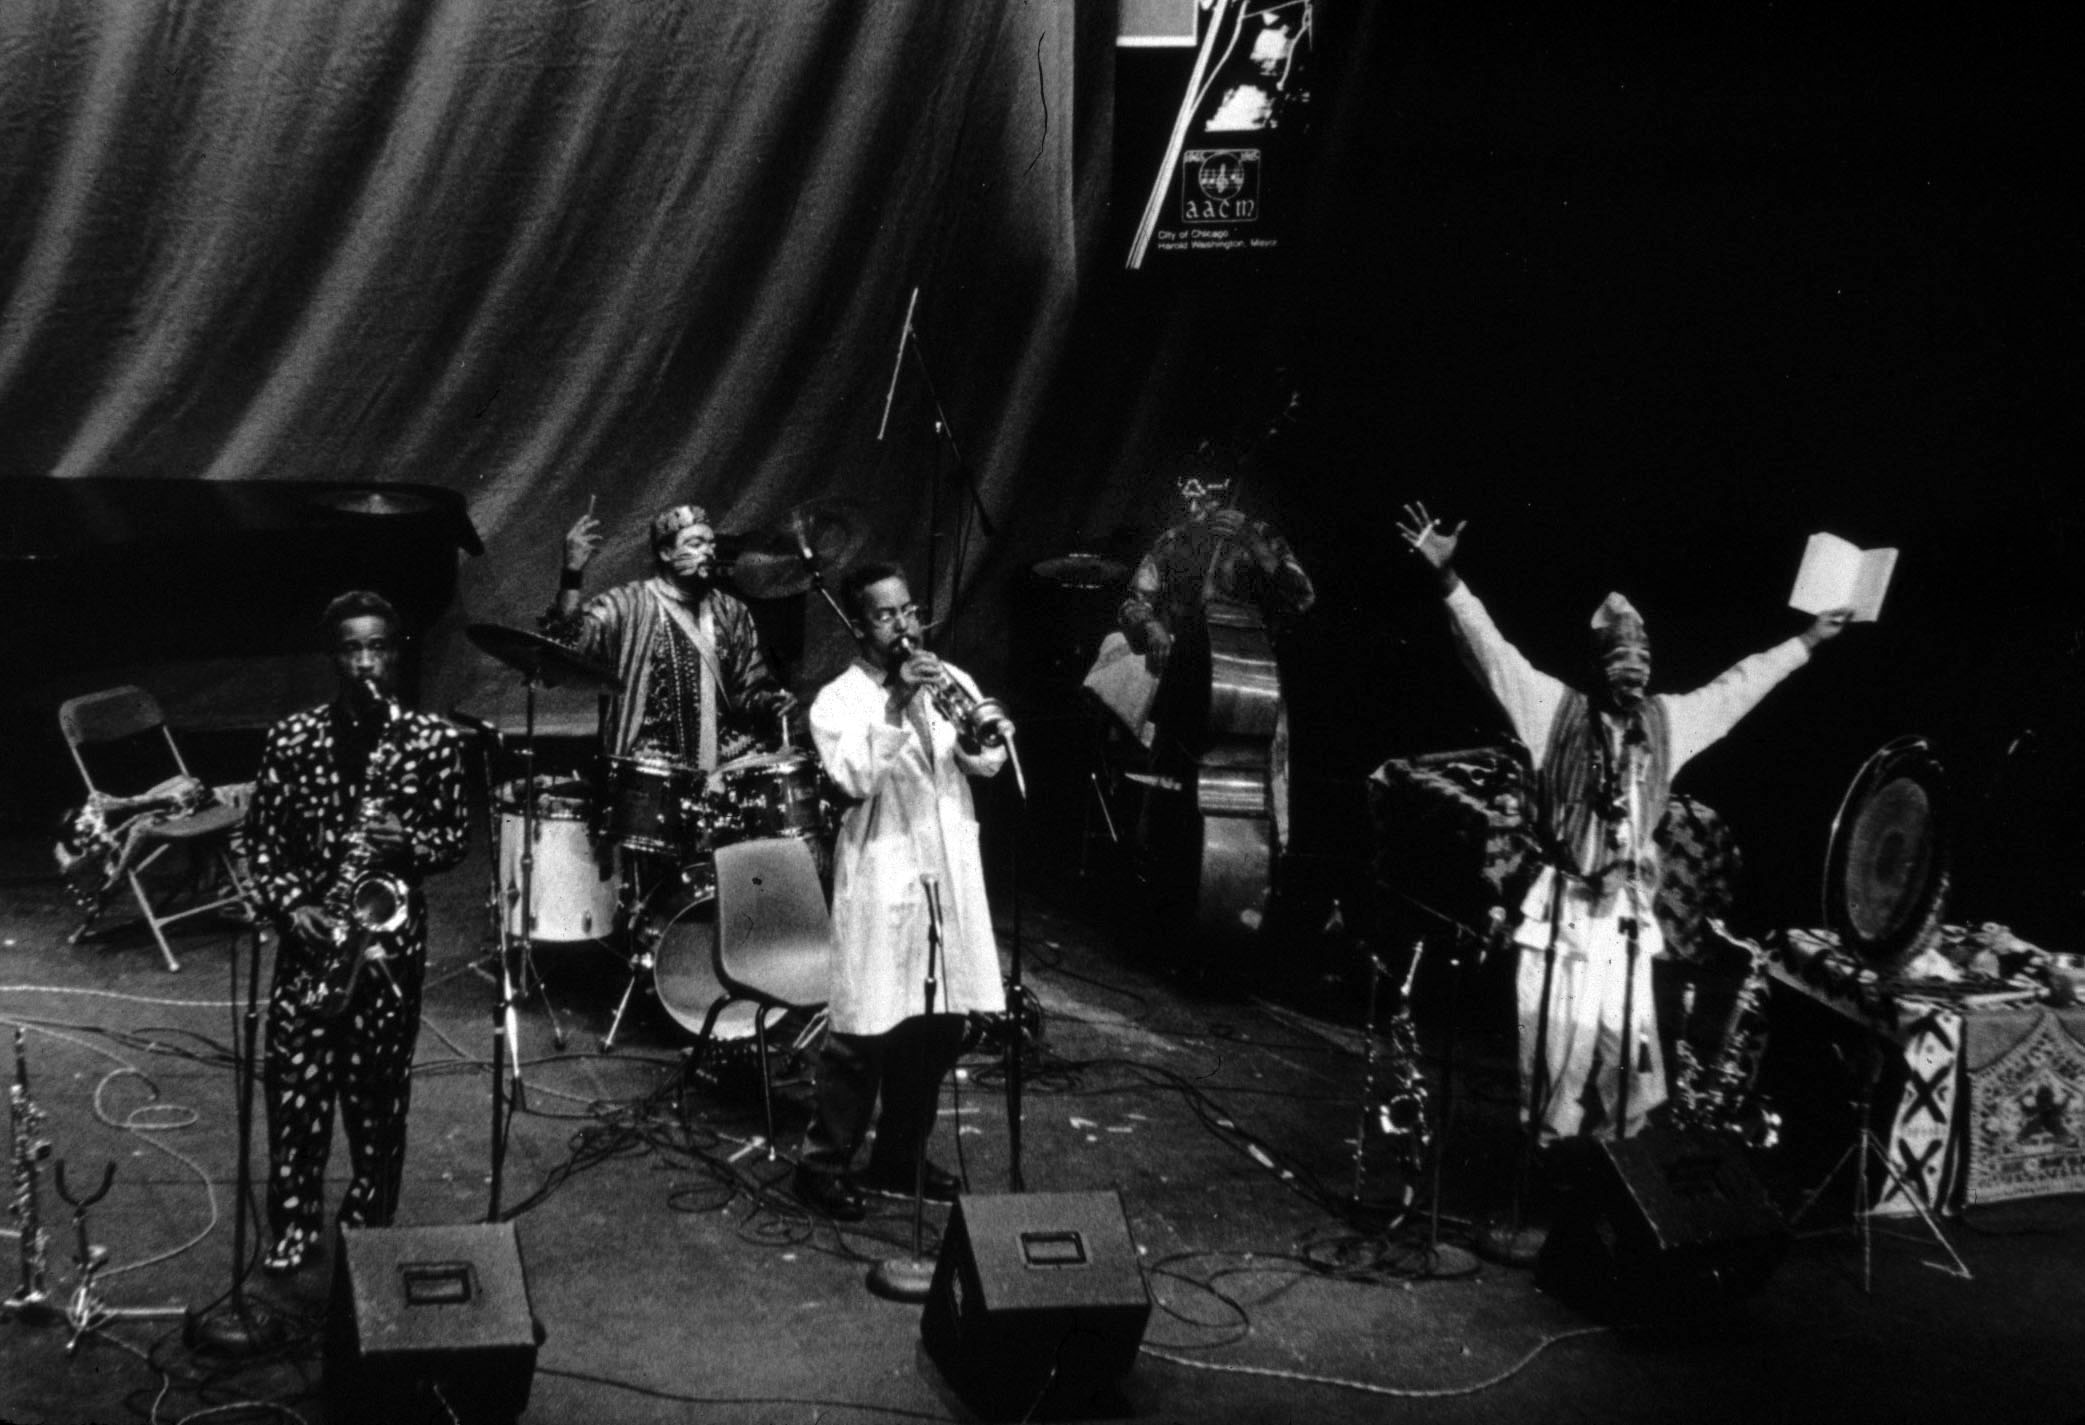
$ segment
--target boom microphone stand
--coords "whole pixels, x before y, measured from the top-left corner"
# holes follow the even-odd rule
[[[932,407],[934,433],[939,438],[929,484],[929,511],[926,586],[932,599],[938,591],[938,575],[942,470],[941,450],[945,447],[985,538],[996,538],[998,532],[983,503],[973,472],[966,462],[944,408],[913,319],[920,292],[915,285],[908,308],[878,437],[880,442],[887,433],[891,405],[907,351],[913,356]],[[960,546],[953,566],[947,604],[951,634],[959,599],[962,568]]]

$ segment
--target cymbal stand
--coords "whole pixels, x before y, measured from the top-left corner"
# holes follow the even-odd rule
[[[508,913],[498,916],[499,969],[493,1019],[493,1048],[490,1144],[490,1185],[486,1222],[499,1222],[504,1165],[513,1111],[525,1106],[518,1040],[513,936]],[[523,947],[527,946],[534,931],[535,909],[533,878],[537,797],[535,725],[537,680],[534,674],[524,674],[525,726],[522,754],[523,776],[523,841],[518,862]],[[511,1103],[507,1092],[509,1074],[512,1078]]]
[[[1949,1256],[1952,1267],[1931,1260],[1925,1264],[1964,1280],[1973,1280],[1971,1271],[1935,1219],[1918,1186],[1906,1178],[1872,1128],[1873,1094],[1883,1063],[1878,1040],[1871,1037],[1865,1044],[1854,1105],[1856,1116],[1855,1137],[1821,1181],[1808,1193],[1788,1221],[1792,1231],[1851,1160],[1854,1168],[1854,1228],[1861,1247],[1863,1294],[1872,1294],[1874,1212],[1871,1202],[1870,1157],[1879,1162],[1899,1193],[1910,1203],[1929,1234]]]

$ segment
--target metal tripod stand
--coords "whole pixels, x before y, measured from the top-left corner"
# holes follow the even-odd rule
[[[1965,1281],[1972,1279],[1972,1272],[1954,1248],[1926,1203],[1919,1186],[1908,1179],[1889,1155],[1887,1148],[1872,1129],[1873,1090],[1882,1068],[1880,1044],[1872,1038],[1865,1044],[1854,1107],[1856,1112],[1855,1137],[1828,1172],[1806,1196],[1788,1221],[1792,1230],[1851,1162],[1853,1166],[1855,1199],[1852,1228],[1857,1233],[1861,1250],[1863,1291],[1872,1295],[1874,1212],[1871,1202],[1870,1156],[1879,1162],[1890,1181],[1912,1206],[1931,1237],[1947,1253],[1952,1266],[1929,1260],[1926,1264]]]

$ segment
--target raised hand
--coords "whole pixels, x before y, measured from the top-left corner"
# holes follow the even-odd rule
[[[580,516],[566,533],[564,541],[564,568],[575,571],[583,571],[601,546],[600,522],[592,514],[593,505],[590,498],[588,511]]]
[[[1409,546],[1435,570],[1444,574],[1450,570],[1466,521],[1459,522],[1452,530],[1443,528],[1439,522],[1429,514],[1423,503],[1409,503],[1404,508],[1404,517],[1398,524],[1399,532]]]
[[[1811,624],[1800,636],[1809,648],[1814,649],[1820,644],[1839,635],[1851,620],[1853,610],[1843,607],[1825,611],[1816,615]]]

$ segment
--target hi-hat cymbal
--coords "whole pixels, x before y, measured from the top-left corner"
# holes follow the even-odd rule
[[[868,537],[867,523],[860,505],[840,500],[817,500],[794,507],[775,524],[742,537],[741,551],[730,567],[731,581],[746,597],[760,599],[785,597],[805,592],[813,586],[814,577],[844,566],[859,554]]]
[[[598,691],[616,691],[621,685],[616,670],[598,663],[545,636],[532,631],[487,623],[467,625],[466,638],[475,646],[520,673],[537,685],[550,688],[565,687]]]

